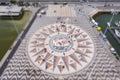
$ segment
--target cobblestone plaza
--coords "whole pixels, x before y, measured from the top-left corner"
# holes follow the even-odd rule
[[[93,28],[92,25],[88,19],[89,15],[92,14],[98,10],[99,10],[96,6],[96,4],[92,6],[91,7],[86,4],[80,5],[71,4],[65,5],[56,5],[48,4],[46,10],[47,14],[41,17],[38,15],[33,22],[33,23],[21,43],[18,47],[12,58],[8,60],[9,62],[8,64],[1,75],[1,80],[120,80],[120,75],[118,66],[120,64],[116,64],[116,59],[115,57],[110,54],[112,54],[103,41],[100,37],[98,31],[97,33],[96,28]]]

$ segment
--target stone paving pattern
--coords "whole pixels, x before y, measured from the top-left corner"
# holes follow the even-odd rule
[[[56,5],[49,5],[48,8],[46,16],[55,16],[68,17],[75,17],[76,15],[73,7],[68,6]],[[72,14],[71,12],[72,10]]]
[[[78,72],[88,65],[91,61],[93,58],[95,53],[94,52],[94,44],[92,40],[87,33],[80,28],[80,27],[67,24],[62,24],[56,23],[58,24],[52,24],[45,27],[37,31],[31,38],[28,45],[28,55],[33,64],[38,68],[44,71],[52,74],[61,75],[65,75],[72,74]]]
[[[85,15],[91,13],[86,10],[86,11],[83,9],[82,8],[80,12],[77,12],[76,6],[75,8],[76,12],[77,16],[78,17],[70,18],[71,20],[67,23],[71,23],[71,24],[80,26],[83,29],[89,34],[94,42],[96,48],[95,49],[95,57],[89,66],[84,69],[76,74],[69,75],[65,76],[56,76],[49,74],[45,73],[42,71],[33,67],[29,60],[27,54],[26,56],[27,51],[26,47],[27,47],[29,39],[31,38],[31,35],[33,35],[35,31],[41,27],[46,26],[46,24],[51,24],[56,22],[57,18],[58,17],[49,17],[49,18],[45,16],[39,17],[36,18],[33,24],[28,32],[26,36],[23,40],[13,57],[9,61],[9,63],[1,76],[1,80],[89,80],[120,80],[120,76],[118,71],[114,62],[114,59],[109,56],[109,52],[111,54],[106,48],[104,48],[103,42],[101,40],[98,35],[95,34],[95,30],[91,27],[91,23],[89,23],[88,19],[89,18]],[[90,7],[88,7],[84,9],[87,9],[94,10],[94,9]],[[70,5],[73,6],[75,5]]]

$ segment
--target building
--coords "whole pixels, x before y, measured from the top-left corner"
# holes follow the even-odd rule
[[[23,10],[22,7],[14,6],[0,6],[0,16],[20,16],[18,15],[22,14]]]

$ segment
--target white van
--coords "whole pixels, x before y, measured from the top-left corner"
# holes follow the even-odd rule
[[[46,14],[46,11],[45,10],[41,10],[40,13],[42,14]]]

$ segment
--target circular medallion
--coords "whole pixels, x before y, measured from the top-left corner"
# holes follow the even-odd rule
[[[50,39],[49,44],[51,48],[52,49],[57,52],[67,52],[68,51],[72,48],[73,42],[71,38],[69,38],[69,36],[62,34],[58,34],[54,36]]]
[[[60,24],[54,24],[47,26],[37,31],[31,38],[28,45],[28,54],[30,59],[33,64],[34,65],[38,68],[48,73],[56,75],[69,75],[77,72],[82,70],[84,68],[90,63],[93,58],[94,54],[94,45],[92,40],[88,34],[84,31],[78,27],[72,25],[66,24],[64,26]]]

